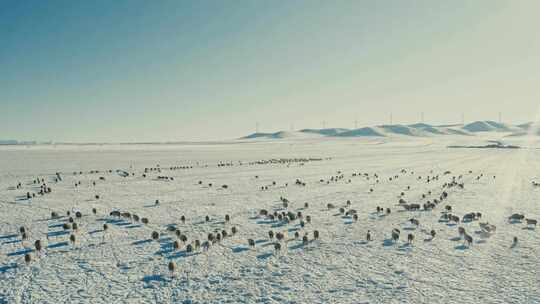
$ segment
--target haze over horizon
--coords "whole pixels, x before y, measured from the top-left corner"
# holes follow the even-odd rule
[[[389,123],[390,112],[396,124],[417,123],[423,111],[425,122],[434,124],[459,123],[463,112],[467,123],[476,120],[497,120],[500,111],[504,122],[515,124],[539,120],[540,40],[536,32],[540,25],[536,16],[540,3],[535,1],[464,1],[442,2],[423,1],[407,2],[357,1],[292,1],[269,2],[255,1],[218,2],[154,1],[80,2],[66,1],[31,2],[3,1],[0,5],[0,131],[0,139],[77,142],[126,142],[212,140],[237,138],[255,132],[255,123],[259,122],[261,132],[306,128],[321,128],[323,119],[328,127],[353,128],[356,119],[359,127]]]

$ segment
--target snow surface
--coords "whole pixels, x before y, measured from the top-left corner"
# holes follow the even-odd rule
[[[540,219],[540,188],[532,187],[531,180],[539,181],[540,164],[539,143],[535,138],[505,138],[503,133],[493,132],[480,137],[456,136],[395,138],[381,137],[359,138],[286,138],[276,141],[238,141],[216,144],[164,145],[104,145],[12,146],[0,148],[0,303],[139,303],[144,302],[173,303],[540,303],[540,237],[537,229],[526,227],[525,223],[509,223],[507,217],[514,213],[523,213],[529,218]],[[209,232],[237,227],[240,231],[205,250],[186,255],[185,244],[179,251],[171,248],[176,236],[165,229],[173,224],[188,236],[188,243],[195,239],[205,240]],[[422,204],[437,197],[443,190],[442,185],[463,174],[464,189],[448,188],[449,197],[432,211],[404,211],[397,205],[401,191],[405,200]],[[284,210],[280,196],[290,199],[288,210],[312,216],[312,222],[302,229],[297,221],[286,224],[258,217],[259,209]],[[455,214],[460,216],[473,211],[482,213],[482,220],[454,225],[438,221],[446,205],[451,205]],[[83,212],[74,245],[62,228],[67,210]],[[449,145],[482,145],[489,140],[519,145],[523,149],[448,149]],[[128,211],[151,220],[148,225],[108,215],[111,210]],[[37,192],[40,188],[31,181],[43,177],[53,193],[26,200],[26,192]],[[275,252],[267,230],[286,232],[281,252]],[[358,223],[340,215],[337,209],[345,206],[347,199],[359,215]],[[249,164],[253,160],[281,159],[314,159],[308,162]],[[470,247],[464,245],[456,231],[462,225],[475,240]],[[479,222],[487,222],[498,227],[491,236],[480,233]],[[293,237],[294,231],[307,232],[311,241],[306,245]],[[401,229],[401,239],[395,245],[390,239],[391,228]],[[33,252],[33,242],[40,238],[46,248],[40,253]],[[376,206],[393,209],[390,215],[376,214]],[[148,172],[146,178],[142,177],[145,168],[159,165],[163,170]],[[21,242],[20,226],[26,227],[30,238]],[[166,267],[171,260],[177,264],[177,270],[171,274]],[[150,240],[151,231],[160,231],[160,241]],[[417,218],[421,225],[416,228],[408,223],[409,218]],[[416,236],[411,246],[405,242],[408,232]],[[345,178],[327,183],[340,170]],[[24,254],[29,252],[34,260],[27,265],[24,261]],[[54,183],[55,172],[62,172],[63,181]],[[373,242],[364,241],[368,229],[373,233]],[[254,249],[247,246],[248,237],[257,241]],[[427,175],[439,175],[439,180],[426,182]],[[189,169],[168,170],[172,166],[193,166]],[[312,240],[314,230],[320,231],[320,240]],[[432,228],[438,233],[432,241],[428,233]],[[59,219],[51,219],[52,210],[63,216]],[[224,223],[225,214],[231,215],[231,223]],[[175,180],[162,180],[156,176],[169,176]],[[369,173],[369,179],[352,173]],[[295,185],[296,178],[304,182],[306,186]],[[184,225],[179,219],[183,214],[188,219]],[[101,231],[104,223],[110,225],[107,232]],[[328,210],[327,203],[336,205],[336,209]],[[512,246],[514,235],[520,241]],[[127,178],[122,172],[135,173]],[[432,195],[422,198],[431,189]],[[15,188],[20,181],[23,189]]]

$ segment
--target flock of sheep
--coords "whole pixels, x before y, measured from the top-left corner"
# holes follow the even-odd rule
[[[406,222],[415,227],[420,226],[420,220],[414,215],[418,212],[432,212],[441,206],[439,222],[457,225],[482,219],[482,213],[477,211],[469,212],[461,216],[456,215],[452,206],[446,202],[452,194],[465,188],[467,182],[463,175],[453,175],[449,170],[437,175],[431,171],[427,176],[415,175],[414,171],[403,169],[396,174],[386,178],[376,173],[368,173],[352,172],[349,179],[344,172],[340,171],[327,178],[320,179],[316,182],[296,179],[291,187],[305,187],[309,183],[326,185],[339,182],[350,183],[352,178],[362,178],[372,183],[367,193],[374,193],[374,185],[382,183],[384,179],[391,182],[407,176],[415,176],[414,181],[427,185],[443,180],[443,184],[437,184],[421,194],[420,198],[413,201],[406,200],[406,192],[412,189],[410,185],[396,194],[396,202],[387,202],[389,206],[376,206],[375,215],[382,217],[392,216],[392,209],[402,212],[410,212],[411,218]],[[256,218],[280,227],[298,227],[290,236],[287,230],[280,231],[268,230],[265,236],[255,234],[244,241],[250,249],[257,245],[256,239],[264,237],[278,254],[287,246],[288,241],[296,241],[304,246],[324,236],[313,224],[315,215],[310,213],[310,202],[293,203],[301,208],[294,209],[291,200],[282,196],[279,199],[280,205],[258,210]],[[225,224],[222,229],[213,229],[203,238],[191,236],[174,225],[159,228],[151,227],[152,219],[128,210],[111,210],[101,214],[97,208],[92,208],[93,216],[108,214],[107,219],[119,219],[135,223],[140,223],[154,229],[150,234],[150,239],[158,241],[163,234],[171,234],[177,238],[171,244],[175,251],[182,249],[188,254],[198,251],[208,251],[215,244],[225,239],[237,237],[240,228],[231,224],[231,215],[227,214],[222,215]],[[83,217],[82,212],[77,210],[64,210],[63,212],[51,211],[50,220],[60,220],[62,229],[69,235],[69,241],[74,245],[78,240],[77,234],[81,226],[79,222]],[[40,177],[26,183],[40,189],[36,192],[26,192],[26,199],[31,200],[38,195],[43,196],[53,192],[53,183],[63,182],[63,173],[55,173],[50,182]],[[340,216],[355,222],[359,221],[360,212],[353,208],[352,200],[347,200],[341,205],[336,202],[323,203],[328,211],[336,210],[338,214],[325,213],[331,216]],[[225,162],[218,163],[217,167],[226,167],[248,165],[278,165],[304,164],[311,161],[319,161],[323,159],[281,159],[241,163]],[[24,255],[24,262],[31,263],[33,259],[32,251],[38,256],[46,248],[41,238],[30,241],[28,227],[20,226],[18,233],[24,246],[33,243],[33,249]],[[158,166],[146,168],[137,176],[171,182],[175,181],[174,177],[162,175],[163,170],[192,170],[194,166],[172,166],[165,169]],[[73,176],[88,174],[116,173],[125,178],[136,176],[136,172],[129,173],[122,170],[93,170],[86,173],[73,171]],[[509,216],[508,220],[512,223],[525,221],[526,225],[535,228],[538,221],[517,213]],[[458,226],[458,236],[466,247],[473,245],[473,238],[463,226]],[[488,222],[478,222],[483,233],[490,234],[496,232],[496,227]],[[394,227],[388,230],[392,242],[397,243],[401,237],[401,229]],[[279,184],[274,180],[271,184],[256,186],[258,190],[267,191]],[[365,242],[371,242],[375,239],[372,230],[366,230]],[[409,232],[406,236],[407,245],[415,242],[415,235]],[[167,268],[173,273],[178,268],[174,261],[170,261]],[[102,175],[92,182],[93,187],[98,182],[106,182],[106,178]],[[178,215],[178,221],[185,226],[187,220],[185,215]],[[110,227],[107,222],[102,225],[102,233],[106,234]],[[437,234],[435,229],[428,230],[432,240]],[[23,182],[18,182],[15,189],[20,190],[24,189]],[[488,177],[480,174],[475,177],[476,181]],[[81,181],[75,181],[74,188],[81,187]],[[100,194],[95,193],[94,200],[100,200]],[[205,223],[213,220],[206,214]],[[289,188],[289,182],[278,183]],[[203,181],[193,181],[197,185],[203,185]],[[154,205],[159,207],[160,201],[155,200]],[[224,184],[220,188],[229,189],[228,185]],[[255,175],[254,180],[259,180],[259,175]],[[512,241],[517,244],[517,236]],[[212,187],[212,183],[207,183],[208,187]]]

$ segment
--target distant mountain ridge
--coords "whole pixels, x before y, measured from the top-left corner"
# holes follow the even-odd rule
[[[487,121],[477,121],[466,124],[434,125],[423,123],[418,123],[406,125],[400,124],[391,124],[357,128],[358,129],[336,128],[314,129],[305,129],[287,132],[283,131],[272,133],[253,133],[240,139],[272,139],[295,138],[332,137],[389,137],[394,136],[417,137],[426,137],[452,135],[469,136],[473,136],[478,133],[487,132],[507,132],[511,136],[519,136],[528,134],[527,130],[531,128],[532,123],[528,123],[517,125],[513,125],[486,120]]]

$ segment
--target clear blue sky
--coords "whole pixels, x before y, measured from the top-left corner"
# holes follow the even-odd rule
[[[323,119],[331,127],[352,127],[355,119],[362,125],[386,123],[392,111],[395,123],[418,122],[420,112],[424,112],[426,122],[439,123],[458,122],[463,111],[468,119],[496,119],[500,110],[505,121],[516,122],[531,120],[538,111],[540,92],[540,22],[538,1],[254,1],[0,1],[0,138],[70,141],[144,141],[225,139],[239,137],[253,131],[257,120],[263,131],[287,130],[292,123],[297,128],[319,128]]]

